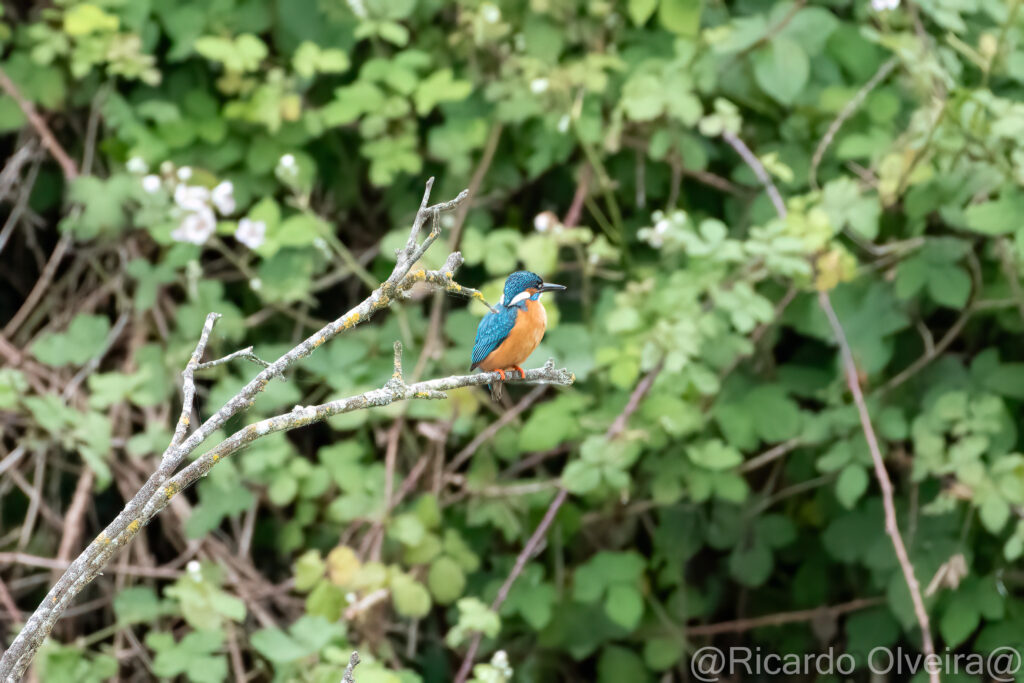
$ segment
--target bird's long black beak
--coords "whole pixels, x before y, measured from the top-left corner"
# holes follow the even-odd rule
[[[543,283],[539,289],[540,292],[555,291],[563,291],[567,289],[565,286],[557,284],[547,283]]]

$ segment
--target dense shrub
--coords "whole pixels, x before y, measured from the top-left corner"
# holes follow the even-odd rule
[[[347,309],[389,273],[429,175],[436,175],[435,200],[472,188],[471,208],[445,217],[443,238],[467,259],[458,279],[496,301],[506,273],[523,266],[570,289],[546,302],[550,329],[531,363],[551,357],[577,374],[572,389],[515,387],[497,408],[483,389],[331,418],[328,424],[269,437],[216,467],[81,596],[102,608],[63,621],[37,662],[44,681],[92,681],[115,675],[219,682],[255,671],[259,680],[338,681],[353,647],[363,655],[358,681],[450,681],[476,632],[484,632],[478,663],[503,650],[516,680],[682,681],[688,654],[705,643],[756,645],[775,652],[848,651],[862,669],[873,646],[921,647],[921,633],[885,525],[871,458],[816,291],[828,291],[847,336],[894,488],[899,521],[940,647],[965,652],[1024,646],[1024,616],[1014,564],[1024,551],[1024,462],[1018,433],[1024,389],[1024,297],[1019,280],[1024,249],[1024,23],[1019,0],[764,2],[549,0],[518,2],[410,0],[228,0],[180,2],[63,1],[5,6],[2,69],[43,118],[82,175],[66,178],[10,94],[0,97],[0,126],[9,158],[1,186],[11,219],[0,235],[0,313],[5,322],[0,396],[5,462],[0,549],[32,555],[68,559],[120,509],[166,446],[180,400],[177,381],[208,311],[221,312],[209,358],[250,345],[269,359]],[[376,387],[391,377],[391,342],[405,342],[407,371],[423,378],[465,373],[482,303],[435,297],[416,299],[327,344],[229,426]],[[561,484],[572,494],[496,616],[486,609]],[[242,362],[220,366],[201,379],[199,414],[206,417],[256,372]],[[7,554],[2,576],[23,611],[34,609],[51,577]],[[838,604],[779,625],[719,634],[707,624]],[[754,151],[786,202],[783,218],[733,140]],[[390,514],[385,499],[425,457],[425,472]],[[504,654],[475,670],[479,681],[506,681]],[[84,477],[96,496],[58,525]],[[517,412],[488,438],[473,442],[514,405]],[[398,464],[389,485],[384,454],[391,448]],[[447,252],[433,249],[424,265],[438,268]],[[608,439],[609,427],[626,412],[625,429]],[[466,464],[444,468],[467,447]]]

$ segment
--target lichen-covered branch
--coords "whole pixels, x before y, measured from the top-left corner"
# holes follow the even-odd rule
[[[400,344],[396,342],[395,373],[381,388],[314,406],[296,406],[292,411],[255,422],[237,431],[176,474],[148,501],[137,518],[99,556],[103,563],[128,542],[177,495],[205,476],[218,462],[243,449],[251,443],[272,433],[304,427],[343,413],[384,406],[403,400],[434,400],[447,398],[446,390],[487,384],[501,380],[497,372],[455,376],[418,382],[410,385],[405,384],[401,374]],[[575,376],[566,369],[556,369],[551,359],[541,368],[527,370],[524,377],[516,377],[516,373],[507,373],[506,383],[560,384],[567,385],[574,383]]]
[[[171,441],[156,470],[127,505],[66,570],[0,660],[0,681],[18,681],[56,622],[77,594],[97,575],[117,550],[127,544],[150,518],[166,505],[171,497],[192,482],[199,469],[212,466],[216,459],[227,456],[263,434],[299,427],[341,413],[409,399],[443,397],[444,390],[488,383],[499,379],[496,375],[483,374],[445,378],[405,385],[398,365],[394,377],[382,388],[353,397],[306,408],[258,422],[233,435],[175,476],[175,472],[193,451],[231,418],[246,410],[274,377],[282,377],[291,366],[337,335],[371,319],[373,315],[396,300],[406,298],[418,283],[485,302],[479,291],[458,284],[453,276],[464,261],[458,252],[450,254],[441,270],[412,269],[440,234],[438,215],[458,207],[469,195],[463,191],[455,199],[435,205],[428,205],[433,178],[429,179],[406,245],[396,253],[396,264],[388,279],[351,310],[334,320],[271,363],[265,365],[248,348],[214,361],[201,362],[210,335],[219,315],[212,312],[206,320],[197,346],[184,370],[182,410]],[[266,366],[232,398],[190,433],[195,390],[193,373],[242,356]],[[518,381],[572,383],[573,376],[550,365],[529,372]],[[429,222],[431,231],[420,241],[420,233]]]

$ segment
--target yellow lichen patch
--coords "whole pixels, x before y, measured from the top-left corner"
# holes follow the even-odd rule
[[[138,532],[141,527],[141,522],[139,519],[135,519],[128,525],[127,529],[130,533],[134,534],[134,533]]]
[[[385,306],[389,304],[390,302],[390,298],[386,295],[382,295],[380,298],[379,303],[381,306]]]
[[[218,462],[221,457],[220,455],[216,453],[212,453],[211,456],[211,461],[214,463]]]
[[[166,499],[170,499],[179,492],[179,488],[177,484],[171,483],[165,487],[164,491]]]
[[[96,537],[95,542],[104,545],[110,544],[110,540],[105,533],[101,533]]]
[[[325,340],[323,336],[319,336],[314,340],[313,345],[313,349],[317,348],[323,344]]]
[[[190,419],[188,415],[182,415],[180,419],[180,423],[183,425],[188,426],[190,423]]]
[[[445,277],[449,279],[453,278],[453,272],[451,271],[446,271],[445,273]]]
[[[570,382],[573,383],[575,382],[576,378],[575,373],[571,373],[570,376]]]

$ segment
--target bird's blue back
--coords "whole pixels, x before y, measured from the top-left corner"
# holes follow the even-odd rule
[[[496,312],[489,312],[480,320],[472,353],[472,367],[481,362],[507,338],[514,326],[521,306],[507,307],[499,305]]]

